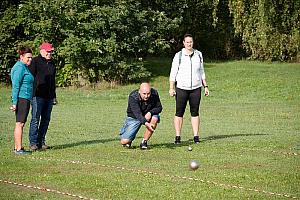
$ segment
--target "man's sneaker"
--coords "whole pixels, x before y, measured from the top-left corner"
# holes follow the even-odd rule
[[[196,144],[200,143],[199,136],[194,136],[194,143]]]
[[[35,144],[33,144],[29,146],[29,148],[31,151],[35,151],[38,150],[38,146]]]
[[[124,148],[131,148],[131,141],[130,143],[124,144],[123,145]]]
[[[45,144],[44,143],[41,147],[42,150],[50,149],[51,147]]]
[[[181,142],[181,137],[180,136],[176,136],[175,138],[175,142],[173,143],[177,144],[180,144]]]
[[[143,140],[140,145],[140,149],[144,150],[148,149],[147,142],[147,140]]]
[[[27,151],[23,149],[19,149],[21,150],[14,150],[14,153],[17,155],[27,155],[31,154],[31,151]]]

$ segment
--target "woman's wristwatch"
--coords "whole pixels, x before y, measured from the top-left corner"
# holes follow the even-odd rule
[[[207,85],[205,86],[204,87],[204,88],[208,88],[208,85]]]

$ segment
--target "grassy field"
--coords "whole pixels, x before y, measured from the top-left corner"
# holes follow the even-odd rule
[[[173,119],[175,102],[168,94],[168,76],[171,60],[152,59],[147,66],[153,73],[152,86],[159,91],[163,107],[162,120],[150,141],[150,150],[142,151],[138,148],[143,132],[143,126],[131,149],[125,149],[119,145],[118,132],[124,121],[128,95],[130,91],[138,87],[138,85],[128,85],[112,89],[76,90],[59,88],[57,92],[59,104],[54,107],[51,124],[47,136],[47,143],[53,146],[51,150],[35,152],[30,156],[17,156],[13,154],[13,132],[15,116],[9,111],[11,89],[1,86],[0,117],[0,199],[202,199],[300,199],[300,64],[266,63],[240,61],[205,64],[211,96],[202,98],[201,107],[201,143],[197,145],[192,143],[192,134],[188,109],[185,116],[182,137],[183,142],[179,147],[173,144],[174,138]],[[191,172],[188,167],[191,160],[197,160],[200,164],[200,169]],[[25,147],[28,148],[28,122],[23,137]],[[190,144],[194,150],[187,151]]]

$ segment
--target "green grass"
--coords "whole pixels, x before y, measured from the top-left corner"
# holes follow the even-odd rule
[[[0,115],[0,199],[74,199],[74,197],[60,194],[54,191],[64,192],[93,199],[279,199],[300,198],[300,64],[268,63],[241,61],[218,63],[206,63],[206,70],[211,96],[202,98],[201,107],[201,142],[198,146],[193,144],[188,108],[184,120],[182,136],[183,144],[179,146],[172,145],[174,139],[173,120],[175,104],[174,99],[168,96],[168,76],[171,60],[150,59],[147,68],[153,72],[152,85],[159,91],[163,106],[162,121],[150,141],[150,151],[142,151],[138,148],[143,132],[142,128],[133,144],[133,149],[123,149],[119,144],[118,132],[124,121],[128,95],[130,91],[138,87],[138,85],[121,86],[113,89],[91,90],[75,90],[59,88],[57,92],[59,104],[54,107],[51,124],[47,136],[47,143],[53,146],[53,150],[34,152],[32,156],[17,156],[12,153],[13,141],[14,116],[8,109],[10,105],[10,88],[1,86]],[[188,167],[189,161],[194,159],[200,161],[200,169],[191,172]],[[55,190],[51,192],[7,183],[3,181],[10,181],[22,184]],[[28,122],[24,130],[23,145],[28,146]],[[189,145],[193,146],[193,151],[186,150]]]

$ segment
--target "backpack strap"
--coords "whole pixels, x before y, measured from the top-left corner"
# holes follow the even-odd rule
[[[200,57],[200,52],[199,51],[195,49],[194,52],[194,53],[198,55],[199,58],[201,63],[203,62],[201,55]],[[180,65],[181,64],[182,54],[182,49],[179,53],[179,63],[178,70]]]
[[[176,77],[177,77],[179,69],[179,67],[181,63],[182,53],[182,49],[179,53],[179,63],[177,72],[175,78],[175,87],[177,84]]]
[[[180,63],[181,65],[182,53],[182,49],[179,53],[179,61],[178,70],[175,77],[175,82],[176,84],[176,79],[179,69]],[[200,57],[200,52],[199,51],[195,49],[194,52],[196,54],[197,54],[200,60],[200,63],[204,62],[203,61],[201,55]]]
[[[178,69],[181,63],[182,53],[182,49],[179,53],[179,62]]]
[[[200,60],[200,63],[203,63],[203,60],[201,55],[199,51],[197,50],[195,50],[195,52],[198,56]]]

